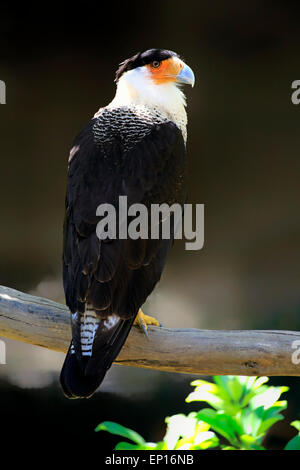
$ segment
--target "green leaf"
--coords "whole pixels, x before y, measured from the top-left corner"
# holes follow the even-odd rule
[[[244,443],[248,445],[251,445],[256,443],[256,441],[255,437],[254,437],[250,435],[244,434],[245,435],[240,435],[239,437],[242,443]]]
[[[287,401],[283,400],[284,401],[278,401],[274,403],[274,405],[267,409],[265,409],[263,415],[265,420],[266,419],[267,419],[275,416],[279,414],[279,413],[287,408]]]
[[[232,417],[221,412],[217,412],[211,409],[203,409],[197,414],[197,418],[209,424],[213,430],[217,432],[227,439],[230,443],[235,445],[237,440],[235,435],[243,434],[242,429],[236,421]]]
[[[219,439],[216,437],[218,436],[215,436],[211,438],[203,441],[198,444],[195,443],[194,445],[190,447],[190,450],[205,450],[209,448],[214,448],[218,446],[219,444]]]
[[[119,435],[127,438],[138,444],[142,445],[146,443],[143,437],[136,432],[119,424],[113,422],[107,421],[99,424],[95,429],[96,432],[101,431],[106,431],[111,433],[112,434]]]
[[[298,434],[288,442],[284,449],[285,450],[300,450],[300,435]]]
[[[238,403],[242,396],[244,391],[244,381],[240,378],[242,377],[235,377],[227,383],[229,392],[232,400],[237,403]]]
[[[283,419],[283,417],[282,415],[278,415],[277,417],[270,418],[262,422],[258,430],[257,429],[257,434],[263,436],[269,428],[275,424],[277,422]]]
[[[215,433],[211,431],[207,431],[205,432],[201,432],[196,435],[194,439],[195,444],[197,444],[197,445],[203,442],[204,441],[211,439],[215,437]]]
[[[241,425],[243,429],[243,433],[247,435],[251,435],[252,436],[257,437],[257,432],[262,422],[263,407],[261,407],[254,410],[252,410],[248,408],[243,409],[241,413],[240,418]]]
[[[249,384],[251,379],[254,379],[253,384],[251,384],[251,385],[255,391],[256,390],[260,387],[265,383],[269,381],[269,378],[265,376],[260,376],[262,377],[255,377],[249,378]]]
[[[214,376],[213,378],[216,383],[219,387],[219,396],[225,400],[226,401],[230,402],[231,400],[231,395],[230,388],[228,385],[228,384],[232,379],[235,376]]]
[[[115,446],[114,450],[141,450],[142,446],[141,445],[133,444],[126,442],[120,442]]]
[[[279,411],[285,407],[279,406],[275,406],[271,408],[265,410],[263,406],[261,406],[255,409],[247,408],[242,410],[240,417],[240,421],[245,434],[253,436],[257,439],[261,438],[270,427],[278,421],[284,418],[278,411]]]
[[[194,419],[195,413],[190,414],[192,415],[186,416],[183,414],[179,414],[171,416],[166,418],[165,421],[168,425],[166,433],[164,439],[169,450],[175,449],[177,442],[181,436],[185,438],[191,438],[195,433],[195,429],[197,422],[196,417]]]
[[[214,393],[209,393],[208,391],[203,388],[199,387],[199,388],[194,391],[194,392],[190,393],[186,399],[186,402],[199,401],[203,401],[207,403],[216,409],[221,409],[224,407],[224,403],[222,399],[216,395],[212,394]]]
[[[262,392],[265,389],[261,386],[270,379],[267,378],[269,377],[247,377],[247,379],[245,383],[244,393],[242,398],[240,401],[240,406],[243,408],[248,405],[251,399],[256,395]]]
[[[294,428],[298,430],[299,434],[297,435],[288,442],[284,449],[285,450],[300,450],[300,421],[298,420],[297,420],[290,423]]]
[[[240,436],[241,445],[240,449],[247,450],[265,450],[265,448],[258,444],[260,443],[257,442],[257,438],[247,435],[244,435]]]
[[[294,421],[290,423],[292,427],[293,426],[294,427],[300,432],[300,421],[296,421],[298,420]]]
[[[120,442],[115,446],[114,450],[158,450],[165,449],[164,444],[163,442],[156,443],[152,443],[138,444],[133,444],[126,442]]]
[[[166,443],[163,441],[159,441],[156,445],[155,450],[168,450]]]
[[[266,448],[260,445],[254,444],[251,446],[251,450],[266,450]]]
[[[229,376],[223,377],[215,377],[214,379],[218,384],[214,384],[201,380],[193,381],[191,385],[196,385],[196,389],[186,399],[187,402],[196,401],[204,401],[217,410],[221,410],[231,415],[235,415],[239,411],[240,407],[239,400],[243,393],[244,387],[243,382],[244,378]]]
[[[218,391],[218,387],[214,383],[199,379],[198,379],[191,382],[191,385],[197,387],[206,387],[207,390],[213,393],[215,393]]]
[[[286,392],[290,388],[282,386],[284,387],[267,387],[262,393],[258,394],[251,399],[250,404],[252,408],[257,408],[261,406],[262,406],[266,409],[271,407],[271,406],[275,404],[280,397],[282,393]]]

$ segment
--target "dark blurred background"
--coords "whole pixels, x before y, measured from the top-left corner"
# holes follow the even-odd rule
[[[162,280],[145,307],[147,313],[157,315],[165,326],[228,329],[300,329],[300,245],[299,128],[300,108],[291,103],[291,83],[300,77],[300,3],[295,1],[165,1],[144,2],[102,2],[67,5],[42,3],[40,8],[1,2],[0,31],[0,79],[7,83],[7,105],[0,105],[0,139],[1,169],[0,201],[1,221],[0,244],[0,284],[63,302],[61,273],[62,230],[68,153],[75,135],[99,108],[112,100],[115,91],[114,74],[119,62],[138,51],[154,47],[173,49],[179,53],[195,72],[196,84],[193,90],[187,88],[188,108],[189,202],[205,204],[205,246],[200,252],[184,251],[184,242],[178,241],[171,253]],[[5,339],[7,346],[7,365],[0,365],[0,402],[2,431],[10,440],[16,436],[16,423],[24,420],[28,429],[21,439],[44,440],[55,434],[56,439],[87,439],[109,450],[118,439],[95,434],[92,429],[103,420],[113,420],[137,430],[149,440],[159,440],[164,433],[163,416],[193,409],[183,401],[190,390],[191,376],[113,366],[99,392],[89,401],[67,401],[58,387],[58,374],[63,361],[63,355]],[[275,384],[290,385],[291,389],[287,395],[290,405],[284,422],[275,427],[268,439],[271,447],[280,448],[290,436],[287,422],[299,418],[299,378],[280,377],[270,380]]]

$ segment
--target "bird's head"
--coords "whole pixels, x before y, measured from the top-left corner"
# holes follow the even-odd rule
[[[144,84],[145,88],[155,86],[169,84],[188,84],[194,87],[195,78],[192,69],[182,61],[176,53],[168,50],[160,49],[151,49],[142,53],[138,53],[121,63],[117,71],[115,81],[118,83],[121,78],[129,80],[134,77],[145,83]]]
[[[187,65],[183,61],[175,52],[163,49],[151,49],[141,53],[138,53],[121,63],[116,73],[117,93],[114,101],[121,105],[136,104],[144,104],[164,107],[167,108],[178,105],[185,106],[185,97],[180,89],[180,85],[187,84],[194,86],[195,78],[192,69]]]

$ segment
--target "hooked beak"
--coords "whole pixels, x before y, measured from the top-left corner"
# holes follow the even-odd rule
[[[178,83],[183,84],[188,84],[192,86],[193,87],[195,82],[195,78],[194,74],[192,70],[189,66],[184,63],[183,62],[183,67],[178,75],[177,74],[176,80]]]

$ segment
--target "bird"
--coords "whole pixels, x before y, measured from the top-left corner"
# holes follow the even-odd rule
[[[66,303],[70,311],[72,339],[60,373],[60,382],[64,395],[68,398],[90,398],[101,384],[108,370],[118,355],[133,325],[142,325],[146,331],[148,324],[160,326],[157,319],[144,314],[141,308],[161,277],[168,253],[174,241],[174,231],[169,238],[125,239],[121,237],[102,239],[97,235],[97,224],[101,218],[96,214],[98,205],[108,203],[117,208],[118,197],[127,196],[128,205],[141,203],[150,208],[152,204],[185,204],[187,190],[187,157],[186,150],[187,128],[186,97],[181,87],[185,84],[194,86],[195,77],[192,70],[177,53],[166,49],[151,49],[139,52],[120,63],[116,73],[116,94],[109,104],[99,109],[74,140],[69,154],[63,230],[63,281]]]

